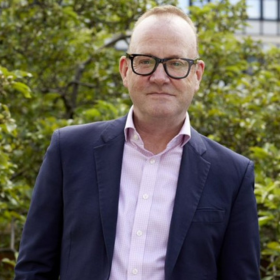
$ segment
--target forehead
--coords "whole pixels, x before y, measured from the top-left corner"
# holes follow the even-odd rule
[[[154,16],[154,15],[146,18],[137,25],[133,33],[129,51],[135,53],[142,53],[155,55],[159,57],[176,56],[185,56],[195,55],[196,51],[196,36],[193,30],[187,22],[180,17],[171,15],[171,16],[166,15]]]

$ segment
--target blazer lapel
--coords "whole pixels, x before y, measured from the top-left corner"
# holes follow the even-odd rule
[[[192,128],[190,142],[185,145],[183,152],[180,169],[175,200],[174,205],[170,229],[165,266],[165,279],[169,279],[173,269],[190,226],[199,202],[210,167],[210,163],[203,159],[201,156],[206,150],[205,146],[199,134]]]
[[[104,144],[95,148],[94,153],[96,164],[97,181],[99,192],[99,198],[101,218],[102,225],[105,243],[109,262],[112,261],[114,246],[116,227],[118,208],[119,192],[121,172],[124,143],[124,128],[126,117],[112,122],[108,127],[108,129],[103,132],[101,136],[104,142]]]

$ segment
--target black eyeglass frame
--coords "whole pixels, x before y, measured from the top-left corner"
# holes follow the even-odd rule
[[[169,74],[166,66],[166,62],[173,59],[177,59],[175,58],[166,58],[162,59],[151,55],[141,54],[132,54],[126,53],[126,58],[130,59],[131,63],[131,67],[134,73],[141,76],[148,76],[153,74],[156,70],[159,64],[162,63],[165,71],[168,76],[174,79],[181,79],[185,78],[189,75],[191,67],[194,65],[196,65],[200,59],[200,58],[193,59],[183,58],[177,58],[188,62],[189,66],[189,68],[186,75],[185,75],[181,77],[175,77]],[[143,56],[150,57],[155,59],[156,63],[153,70],[149,73],[145,74],[140,74],[135,71],[133,65],[133,61],[136,56]]]

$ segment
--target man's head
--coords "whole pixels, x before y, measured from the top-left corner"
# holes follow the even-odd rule
[[[194,24],[187,14],[186,14],[180,9],[174,6],[170,5],[166,5],[162,6],[158,6],[145,12],[137,21],[134,26],[134,31],[138,25],[146,18],[150,16],[155,16],[167,18],[168,17],[176,16],[180,17],[187,22],[193,31],[196,37],[196,49],[198,49],[197,35],[197,31],[195,26]],[[133,41],[133,34],[132,32],[131,41],[132,43]],[[129,50],[130,52],[130,47],[131,45],[130,43]]]
[[[153,65],[153,60],[141,59],[140,62],[135,63],[136,59],[123,57],[120,60],[120,72],[123,80],[124,86],[128,88],[134,107],[134,116],[139,119],[149,121],[159,119],[180,122],[185,118],[186,112],[192,100],[194,94],[199,88],[204,68],[204,63],[200,60],[195,60],[198,58],[197,47],[197,39],[194,25],[188,17],[182,11],[175,7],[171,6],[160,6],[149,11],[140,17],[136,24],[132,35],[128,53],[146,55],[163,59],[168,59],[173,58],[172,63],[156,59],[159,63],[154,71],[145,75],[138,75],[144,73],[138,70],[138,65]],[[186,75],[177,74],[176,70],[172,70],[182,66],[183,68],[182,72],[190,70]]]

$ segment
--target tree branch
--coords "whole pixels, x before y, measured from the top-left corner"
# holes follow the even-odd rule
[[[81,85],[90,87],[94,87],[93,86],[85,83],[81,83],[80,81],[82,77],[84,71],[87,65],[88,66],[93,60],[93,56],[90,56],[87,60],[80,64],[76,70],[75,76],[73,81],[70,82],[67,87],[71,85],[73,85],[71,97],[71,101],[72,109],[76,108],[76,103],[78,94],[79,86]],[[118,41],[126,39],[130,37],[130,34],[125,34],[121,33],[114,36],[107,42],[96,51],[98,52],[106,48],[113,47]]]

